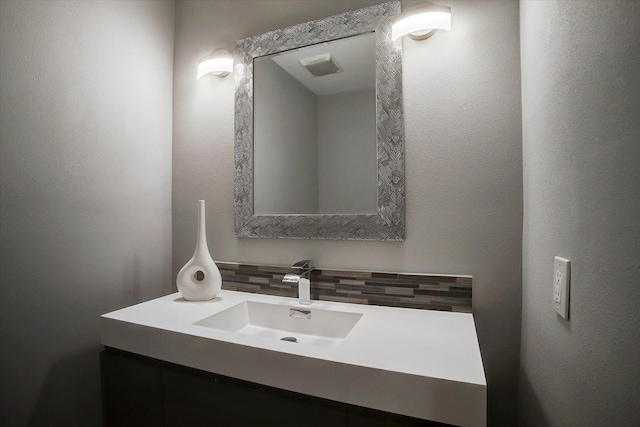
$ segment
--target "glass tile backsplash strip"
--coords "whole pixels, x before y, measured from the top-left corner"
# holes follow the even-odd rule
[[[370,272],[321,269],[317,268],[312,271],[311,290],[312,298],[316,300],[334,301],[385,306],[472,313],[472,276],[464,276]],[[222,289],[290,297],[297,298],[297,285],[282,282],[284,275],[290,271],[290,267],[216,262],[223,279]]]

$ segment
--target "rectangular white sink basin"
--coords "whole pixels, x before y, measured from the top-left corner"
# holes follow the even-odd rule
[[[361,313],[316,309],[311,306],[299,307],[250,301],[244,301],[232,307],[194,323],[196,325],[243,334],[302,344],[326,347],[334,347],[338,346],[362,317]]]

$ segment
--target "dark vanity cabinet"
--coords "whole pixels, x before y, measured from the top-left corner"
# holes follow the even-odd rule
[[[354,406],[256,384],[177,365],[107,347],[101,354],[101,366],[104,426],[135,427],[155,426],[172,427],[190,426],[250,427],[380,427],[441,426],[445,425]]]

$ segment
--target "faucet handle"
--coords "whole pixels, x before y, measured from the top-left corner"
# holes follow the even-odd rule
[[[297,269],[302,270],[311,269],[312,260],[303,260],[296,262],[292,267],[293,269]]]

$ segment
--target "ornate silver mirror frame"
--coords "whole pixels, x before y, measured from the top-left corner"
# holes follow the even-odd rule
[[[400,13],[400,1],[393,1],[314,21],[308,22],[236,41],[235,76],[235,235],[240,237],[306,239],[367,240],[382,240],[399,241],[404,240],[405,229],[404,170],[404,126],[402,92],[402,50],[391,41],[391,26],[393,18]],[[378,207],[377,214],[302,214],[254,215],[253,170],[253,60],[257,57],[374,31],[376,35],[376,89],[377,177]]]

